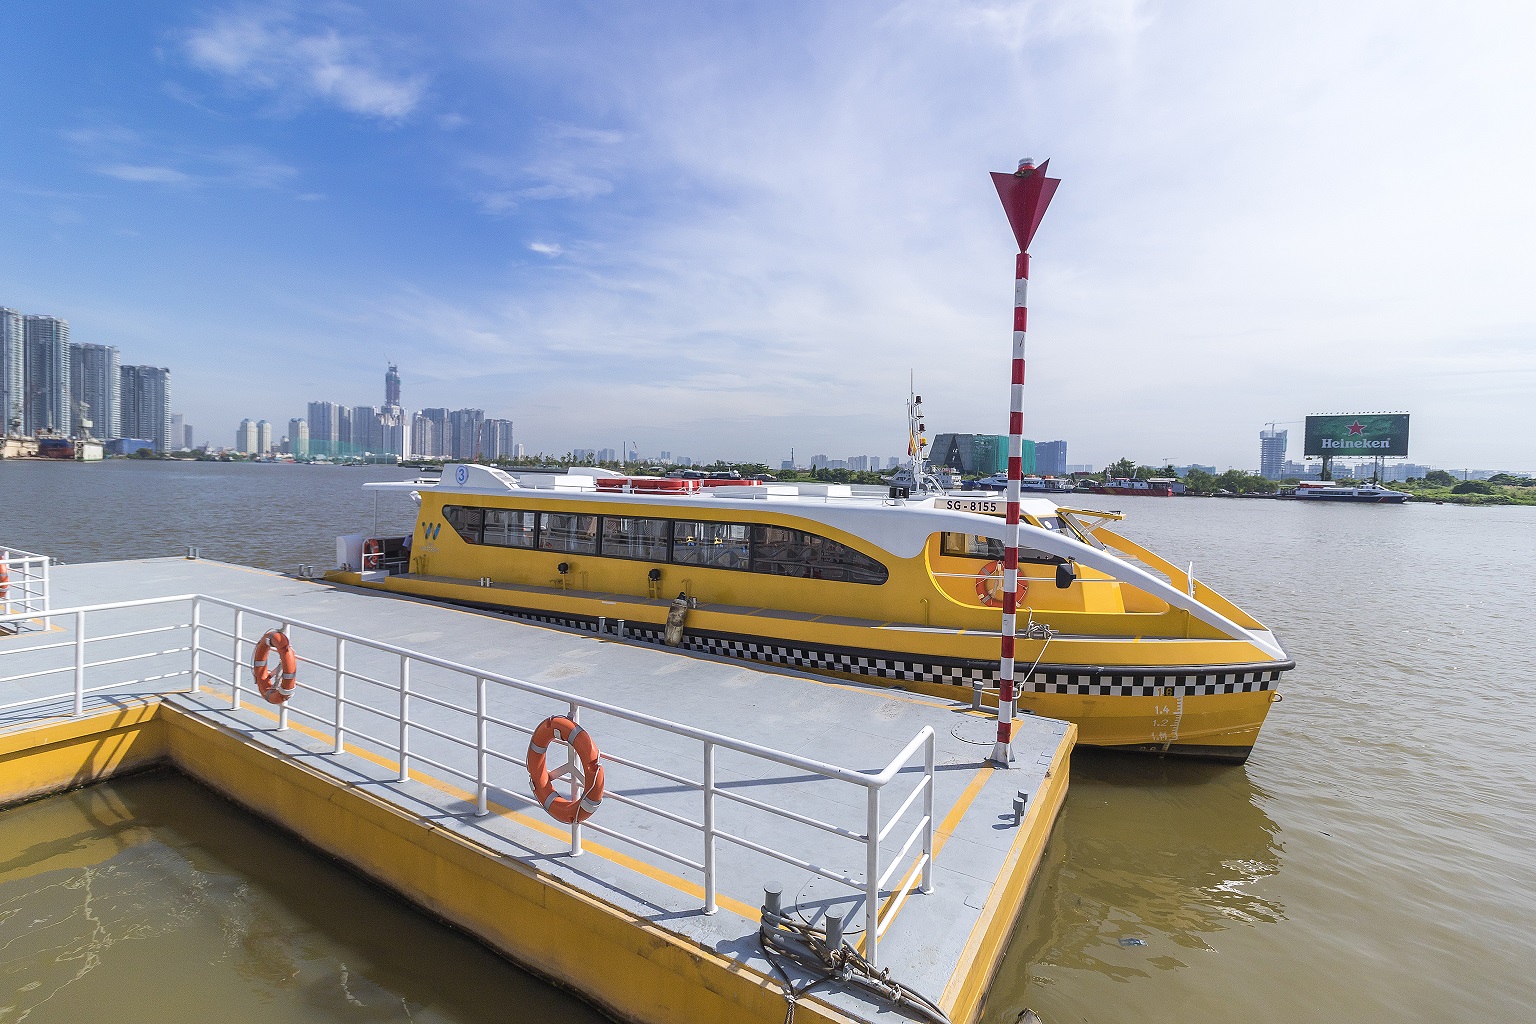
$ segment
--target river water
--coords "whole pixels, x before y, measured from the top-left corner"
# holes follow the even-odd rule
[[[1323,506],[1275,500],[1084,498],[1081,503],[1128,512],[1124,532],[1181,565],[1194,560],[1196,574],[1271,626],[1298,661],[1247,765],[1219,766],[1079,751],[1063,815],[985,1011],[987,1022],[1012,1024],[1026,1005],[1049,1023],[1122,1021],[1503,1021],[1531,1019],[1536,996],[1536,667],[1536,507]],[[195,543],[207,556],[281,569],[332,560],[334,534],[372,528],[375,503],[362,481],[410,477],[398,469],[113,462],[94,465],[0,462],[0,541],[74,561],[174,554]],[[389,495],[380,503],[379,528],[403,532],[413,517],[404,495]]]

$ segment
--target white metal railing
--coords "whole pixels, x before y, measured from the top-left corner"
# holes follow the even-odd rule
[[[151,695],[207,689],[229,696],[231,710],[255,693],[250,658],[259,637],[273,627],[288,633],[301,662],[296,694],[277,710],[280,731],[296,716],[331,730],[332,754],[341,754],[352,739],[398,756],[398,782],[406,782],[416,761],[474,786],[475,815],[487,814],[490,790],[538,808],[526,789],[525,760],[526,739],[552,709],[579,722],[583,712],[639,726],[644,737],[662,733],[698,743],[694,771],[671,770],[619,753],[602,753],[608,773],[616,766],[668,784],[665,792],[698,794],[700,818],[658,806],[610,782],[604,798],[698,835],[697,853],[680,852],[590,820],[569,825],[570,854],[580,855],[585,831],[606,835],[703,875],[704,914],[717,911],[717,847],[723,842],[844,884],[864,896],[866,959],[878,964],[878,941],[911,891],[932,892],[935,732],[926,725],[878,772],[859,771],[656,717],[535,683],[207,595],[178,596],[54,610],[50,616],[63,622],[69,638],[0,653],[25,671],[0,677],[0,711],[71,701],[73,715],[84,715],[88,695]],[[850,828],[737,792],[717,764],[723,752],[754,766],[775,765],[863,790],[862,799],[830,800],[862,819]],[[772,845],[786,833],[785,822],[827,833],[853,844],[857,867],[808,859]],[[718,812],[727,805],[745,807],[777,824],[751,836],[722,828]],[[536,718],[518,722],[497,709],[519,695],[550,702]],[[889,818],[882,814],[882,792],[901,774],[921,773]],[[14,690],[61,674],[70,677],[69,687],[5,702]],[[88,677],[142,663],[146,676],[96,684]],[[551,776],[569,781],[571,798],[577,797],[581,772],[569,748],[565,766]],[[883,856],[882,843],[915,814],[917,820],[894,855]],[[136,628],[113,627],[109,619],[136,612]],[[181,611],[145,628],[142,614]],[[322,639],[329,640],[326,659],[308,656]],[[444,746],[467,755],[457,766],[439,749]],[[880,920],[881,891],[890,893],[890,910]],[[363,731],[382,720],[384,736]],[[0,616],[0,627],[20,616]],[[325,683],[311,683],[317,670]]]
[[[45,616],[49,608],[49,569],[52,561],[50,557],[14,548],[0,548],[0,617],[10,620],[0,627],[0,632],[16,633],[29,630],[46,629],[51,623]]]

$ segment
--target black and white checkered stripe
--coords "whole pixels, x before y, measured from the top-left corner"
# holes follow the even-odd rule
[[[898,657],[876,652],[814,647],[707,633],[685,632],[681,649],[816,672],[832,672],[893,681],[996,687],[997,664],[929,661]],[[1046,666],[1033,673],[1020,689],[1026,693],[1108,696],[1192,696],[1273,690],[1282,670],[1272,669],[1217,673],[1077,673]],[[596,631],[596,619],[529,610],[500,608],[502,612],[529,621],[586,631]],[[662,627],[643,623],[626,623],[625,636],[639,641],[661,643]],[[617,631],[616,620],[608,620],[608,630]]]

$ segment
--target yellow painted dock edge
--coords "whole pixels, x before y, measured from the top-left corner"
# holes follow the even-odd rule
[[[987,993],[1001,962],[1027,894],[1043,856],[1045,845],[1058,817],[1069,783],[1071,752],[1076,743],[1077,727],[1070,724],[1051,762],[1042,789],[1031,802],[999,874],[938,1004],[955,1024],[971,1024],[979,1018],[985,1006]]]

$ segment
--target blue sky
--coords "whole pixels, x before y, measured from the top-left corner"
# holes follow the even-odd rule
[[[985,172],[1047,155],[1064,183],[1034,245],[1026,434],[1068,440],[1074,463],[1130,457],[1253,466],[1261,425],[1322,411],[1412,410],[1415,462],[1536,469],[1536,290],[1530,286],[1536,75],[1525,49],[1536,23],[1528,4],[1084,3],[592,4],[11,4],[0,16],[9,56],[0,66],[0,304],[68,317],[75,340],[118,344],[125,360],[171,366],[177,404],[204,437],[227,443],[242,416],[285,422],[313,398],[379,402],[386,358],[400,362],[409,406],[473,405],[512,419],[532,451],[639,444],[703,458],[897,453],[909,370],[915,370],[935,430],[1004,431],[1013,246]]]

